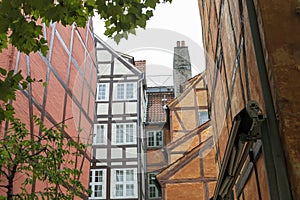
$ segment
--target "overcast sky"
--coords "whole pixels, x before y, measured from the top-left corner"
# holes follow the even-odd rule
[[[202,44],[201,24],[198,6],[198,0],[174,0],[171,4],[167,3],[159,5],[154,12],[154,16],[148,21],[146,30],[142,29],[137,30],[137,34],[129,36],[128,40],[123,39],[118,45],[114,42],[103,35],[104,30],[102,22],[96,18],[94,18],[94,29],[95,33],[117,51],[134,56],[135,60],[146,60],[147,68],[148,85],[152,86],[161,85],[172,85],[173,50],[176,45],[176,41],[180,41],[184,40],[189,48],[189,51],[191,59],[193,76],[204,70],[204,62]]]

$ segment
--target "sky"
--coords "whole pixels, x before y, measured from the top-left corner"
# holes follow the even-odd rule
[[[146,60],[146,68],[147,84],[148,86],[171,85],[173,84],[172,76],[173,58],[173,51],[177,41],[184,41],[189,48],[189,52],[192,66],[192,74],[196,75],[204,70],[204,60],[202,42],[201,24],[198,5],[198,0],[173,0],[173,3],[165,3],[158,5],[154,12],[154,15],[147,23],[146,29],[137,29],[136,35],[130,35],[128,40],[122,39],[118,45],[112,40],[103,35],[104,30],[104,23],[94,17],[94,31],[97,35],[111,46],[114,50],[134,56],[134,60]]]

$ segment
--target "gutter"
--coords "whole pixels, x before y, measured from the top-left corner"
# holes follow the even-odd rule
[[[137,137],[138,135],[137,139],[138,163],[138,172],[137,176],[138,186],[138,200],[140,200],[142,199],[141,194],[142,196],[142,171],[141,164],[142,158],[141,160],[142,152],[142,147],[141,143],[143,142],[143,138],[144,138],[141,134],[141,126],[143,125],[141,122],[141,93],[142,83],[144,79],[144,73],[140,73],[142,74],[139,76],[138,84],[137,101],[138,99],[137,108]]]

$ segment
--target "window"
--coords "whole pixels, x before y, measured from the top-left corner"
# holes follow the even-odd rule
[[[198,113],[199,121],[199,125],[201,125],[208,121],[209,119],[208,115],[208,111],[199,111]]]
[[[131,144],[135,143],[134,139],[135,133],[135,128],[134,124],[116,124],[115,126],[115,130],[113,135],[115,138],[114,142],[116,143],[114,144]]]
[[[134,169],[118,169],[114,171],[114,178],[115,184],[114,193],[113,193],[115,197],[132,197],[136,196],[135,193],[135,176]]]
[[[90,195],[90,199],[104,199],[106,198],[105,183],[106,173],[105,175],[105,170],[101,169],[92,169],[90,172],[90,189],[92,190],[92,194]]]
[[[134,129],[133,124],[126,124],[126,143],[133,143],[134,141],[133,132],[134,134]]]
[[[116,99],[120,100],[129,99],[134,99],[134,83],[118,83],[116,87]]]
[[[148,194],[149,198],[156,198],[161,197],[161,191],[159,187],[158,189],[158,184],[156,184],[156,173],[149,173],[148,176]]]
[[[129,83],[128,85],[127,83],[126,94],[126,98],[129,99],[133,99],[134,95],[133,96],[134,88],[133,83]]]
[[[163,144],[163,136],[162,131],[149,131],[148,134],[148,147],[161,147]]]
[[[117,87],[117,99],[124,99],[124,84],[118,84]]]
[[[96,100],[99,101],[107,100],[108,99],[107,96],[107,84],[103,83],[98,83],[97,86],[97,95]]]
[[[106,144],[106,125],[102,124],[95,124],[94,129],[94,144]]]
[[[116,125],[116,143],[123,143],[124,137],[123,138],[124,134],[124,128],[123,124],[119,125]]]

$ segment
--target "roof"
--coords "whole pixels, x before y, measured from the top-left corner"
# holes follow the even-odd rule
[[[122,53],[116,51],[103,41],[100,37],[95,34],[94,33],[95,41],[96,42],[97,42],[103,46],[105,50],[106,50],[111,54],[117,59],[133,73],[139,76],[141,79],[144,78],[144,74],[138,68],[133,65],[134,63],[134,59],[133,57],[126,54]]]
[[[173,107],[179,102],[193,89],[194,85],[196,85],[199,81],[203,79],[205,74],[203,73],[201,73],[189,79],[185,82],[183,84],[184,88],[185,88],[183,92],[176,98],[174,99],[168,104],[169,108]]]
[[[165,87],[154,87],[152,88],[147,88],[147,99],[146,122],[150,123],[153,122],[165,122],[167,121],[166,116],[166,110],[162,107],[172,101],[173,97],[174,99],[174,94],[173,89]]]

